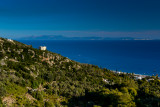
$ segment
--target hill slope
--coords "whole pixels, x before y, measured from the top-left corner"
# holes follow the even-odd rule
[[[42,106],[50,107],[69,106],[90,107],[95,106],[103,106],[105,107],[110,105],[115,106],[134,106],[138,105],[143,106],[149,105],[150,106],[158,106],[160,99],[159,101],[160,91],[156,91],[160,89],[159,85],[160,83],[157,77],[153,77],[155,78],[152,82],[147,82],[144,78],[144,80],[135,81],[132,74],[116,74],[109,70],[100,68],[97,66],[86,64],[82,64],[71,60],[58,54],[47,51],[42,51],[16,41],[0,38],[0,105],[5,106]]]

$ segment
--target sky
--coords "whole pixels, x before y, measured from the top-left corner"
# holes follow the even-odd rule
[[[0,36],[8,38],[15,38],[31,36],[48,35],[61,35],[71,37],[88,37],[92,36],[105,37],[128,37],[143,38],[156,39],[160,39],[160,0],[0,0]]]

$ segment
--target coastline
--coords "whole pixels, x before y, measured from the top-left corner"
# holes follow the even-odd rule
[[[136,80],[140,80],[144,78],[146,78],[148,82],[152,80],[154,80],[153,76],[149,75],[137,74],[133,73],[121,72],[121,71],[109,70],[112,72],[120,75],[121,74],[133,74],[135,79]],[[159,81],[160,79],[160,77],[158,76]]]

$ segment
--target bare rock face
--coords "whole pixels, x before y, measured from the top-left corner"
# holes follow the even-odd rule
[[[2,66],[6,65],[5,61],[4,60],[3,58],[0,62],[1,67]]]
[[[9,97],[4,97],[2,100],[2,101],[7,107],[11,107],[16,101],[13,97],[12,99],[12,96],[7,96]]]
[[[33,103],[33,102],[37,100],[31,96],[31,95],[27,93],[25,96],[27,99]]]

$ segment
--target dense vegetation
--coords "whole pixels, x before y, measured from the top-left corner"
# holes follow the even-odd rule
[[[58,54],[47,51],[43,51],[35,49],[30,46],[20,43],[16,41],[10,41],[6,39],[0,38],[0,106],[25,106],[32,107],[30,106],[53,107],[68,107],[66,106],[73,107],[104,107],[111,106],[115,107],[120,106],[128,107],[132,106],[145,107],[156,107],[160,106],[160,82],[158,77],[151,77],[154,78],[150,81],[147,81],[147,77],[141,80],[134,80],[134,74],[125,74],[121,73],[119,74],[106,69],[100,68],[97,66],[86,64],[82,64],[71,60]]]

